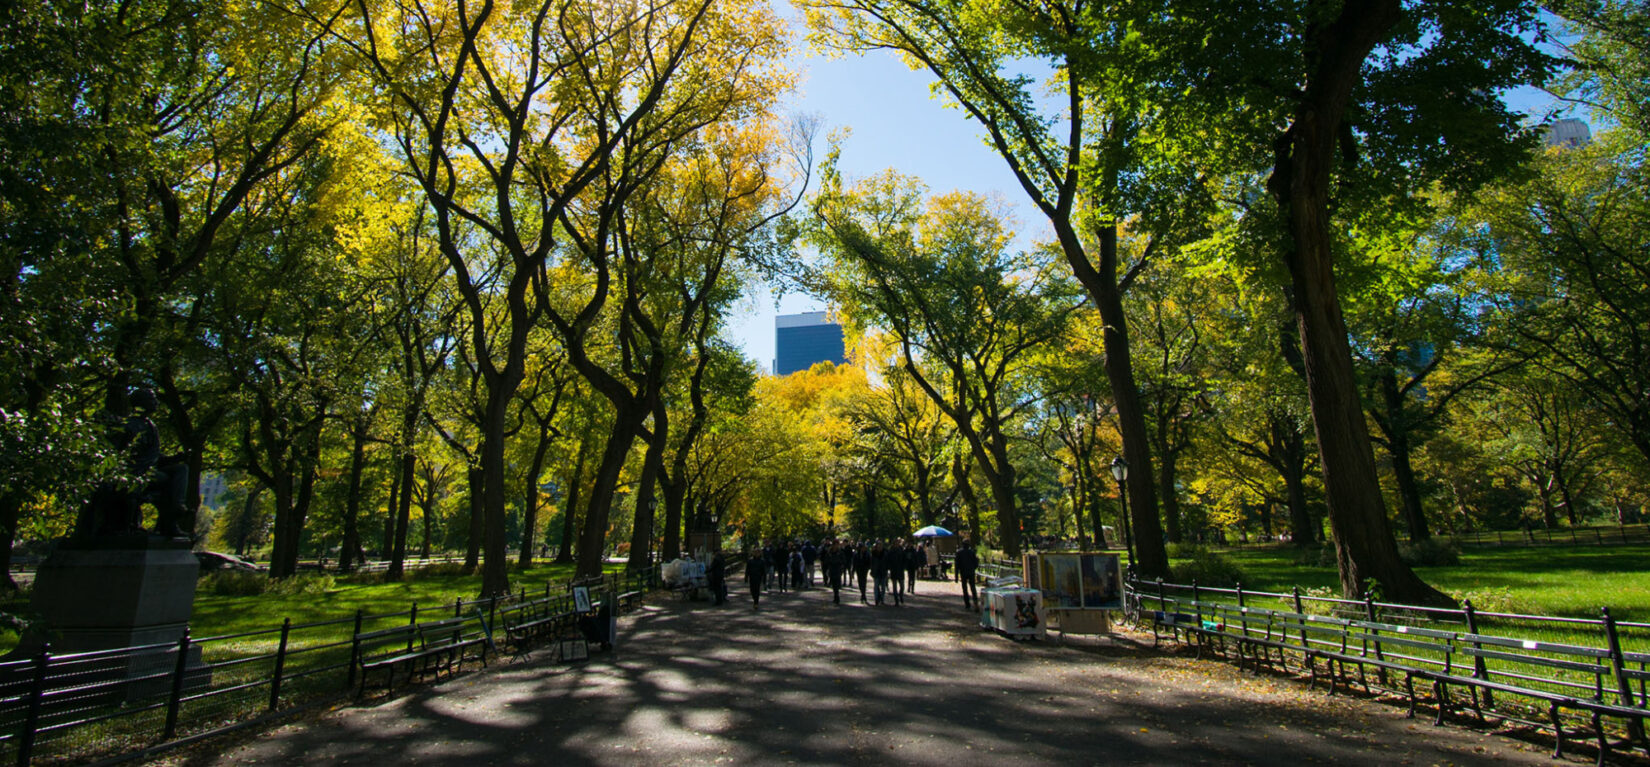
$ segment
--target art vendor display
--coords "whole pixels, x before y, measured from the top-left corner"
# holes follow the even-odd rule
[[[1043,594],[1036,590],[1017,587],[989,588],[982,592],[982,603],[981,625],[1017,639],[1030,638],[1042,638],[1046,636],[1047,614]]]
[[[1101,553],[1057,553],[1034,552],[1025,555],[1025,571],[1027,584],[1043,592],[1047,608],[1051,610],[1120,610],[1122,606],[1122,589],[1120,563],[1118,555]]]

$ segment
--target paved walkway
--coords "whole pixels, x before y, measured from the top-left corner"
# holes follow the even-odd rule
[[[1402,708],[1311,691],[1296,681],[1245,674],[1224,664],[1160,655],[1130,639],[1075,637],[1069,642],[1016,643],[978,629],[956,595],[955,584],[923,581],[905,608],[875,607],[831,604],[828,590],[767,596],[757,613],[742,590],[728,606],[658,601],[621,621],[619,650],[572,666],[550,664],[547,653],[382,700],[355,704],[234,742],[219,742],[167,759],[174,764],[528,765],[865,764],[933,765],[1226,764],[1554,765],[1540,747],[1504,737],[1404,718]]]

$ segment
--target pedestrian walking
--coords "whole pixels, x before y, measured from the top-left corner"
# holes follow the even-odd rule
[[[753,610],[758,608],[768,564],[768,560],[763,556],[761,551],[753,547],[747,554],[747,561],[745,573],[753,603]]]
[[[726,562],[722,553],[719,551],[714,553],[707,569],[707,582],[712,592],[713,604],[717,606],[724,604],[727,600],[726,571]]]
[[[907,543],[903,552],[904,561],[903,566],[905,576],[907,580],[907,592],[914,595],[918,574],[925,562],[925,557],[914,543]]]
[[[844,577],[849,569],[849,562],[847,554],[838,541],[832,540],[822,556],[824,573],[827,584],[833,591],[833,604],[840,604],[840,592]]]
[[[821,549],[815,547],[811,539],[803,542],[801,552],[803,557],[805,578],[804,587],[811,589],[815,586],[814,573],[815,564]]]
[[[855,549],[852,560],[854,571],[857,577],[858,585],[862,603],[868,603],[866,594],[868,575],[872,565],[871,549],[862,541]]]
[[[978,557],[972,546],[970,541],[965,539],[955,555],[955,563],[966,609],[972,609],[976,607],[979,599],[975,577],[979,562]]]
[[[878,541],[872,547],[870,555],[870,568],[873,581],[874,605],[882,605],[888,590],[888,579],[890,560],[887,549],[882,542]]]
[[[885,557],[889,579],[888,591],[890,601],[896,606],[903,606],[905,590],[905,553],[902,545],[897,540],[886,552]]]

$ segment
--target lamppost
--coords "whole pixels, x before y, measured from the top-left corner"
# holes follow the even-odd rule
[[[1122,509],[1122,516],[1127,553],[1129,557],[1130,567],[1134,565],[1135,559],[1126,486],[1126,481],[1128,473],[1128,464],[1120,454],[1110,464],[1113,477],[1117,481]]]

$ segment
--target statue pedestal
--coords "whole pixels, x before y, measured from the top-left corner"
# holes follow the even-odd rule
[[[33,606],[47,624],[53,655],[175,642],[183,635],[191,616],[199,566],[186,541],[177,545],[169,539],[150,538],[142,548],[58,548],[38,567],[33,592]]]
[[[10,659],[37,657],[43,642],[49,642],[52,656],[136,648],[147,648],[130,652],[108,652],[85,660],[87,672],[99,681],[129,680],[123,691],[127,700],[152,694],[159,688],[170,689],[169,675],[176,671],[176,648],[190,621],[199,567],[186,539],[134,536],[87,546],[60,545],[37,569],[31,603],[44,622],[43,630],[25,638]],[[199,647],[192,647],[185,662],[190,688],[209,680],[209,672],[201,667]]]

